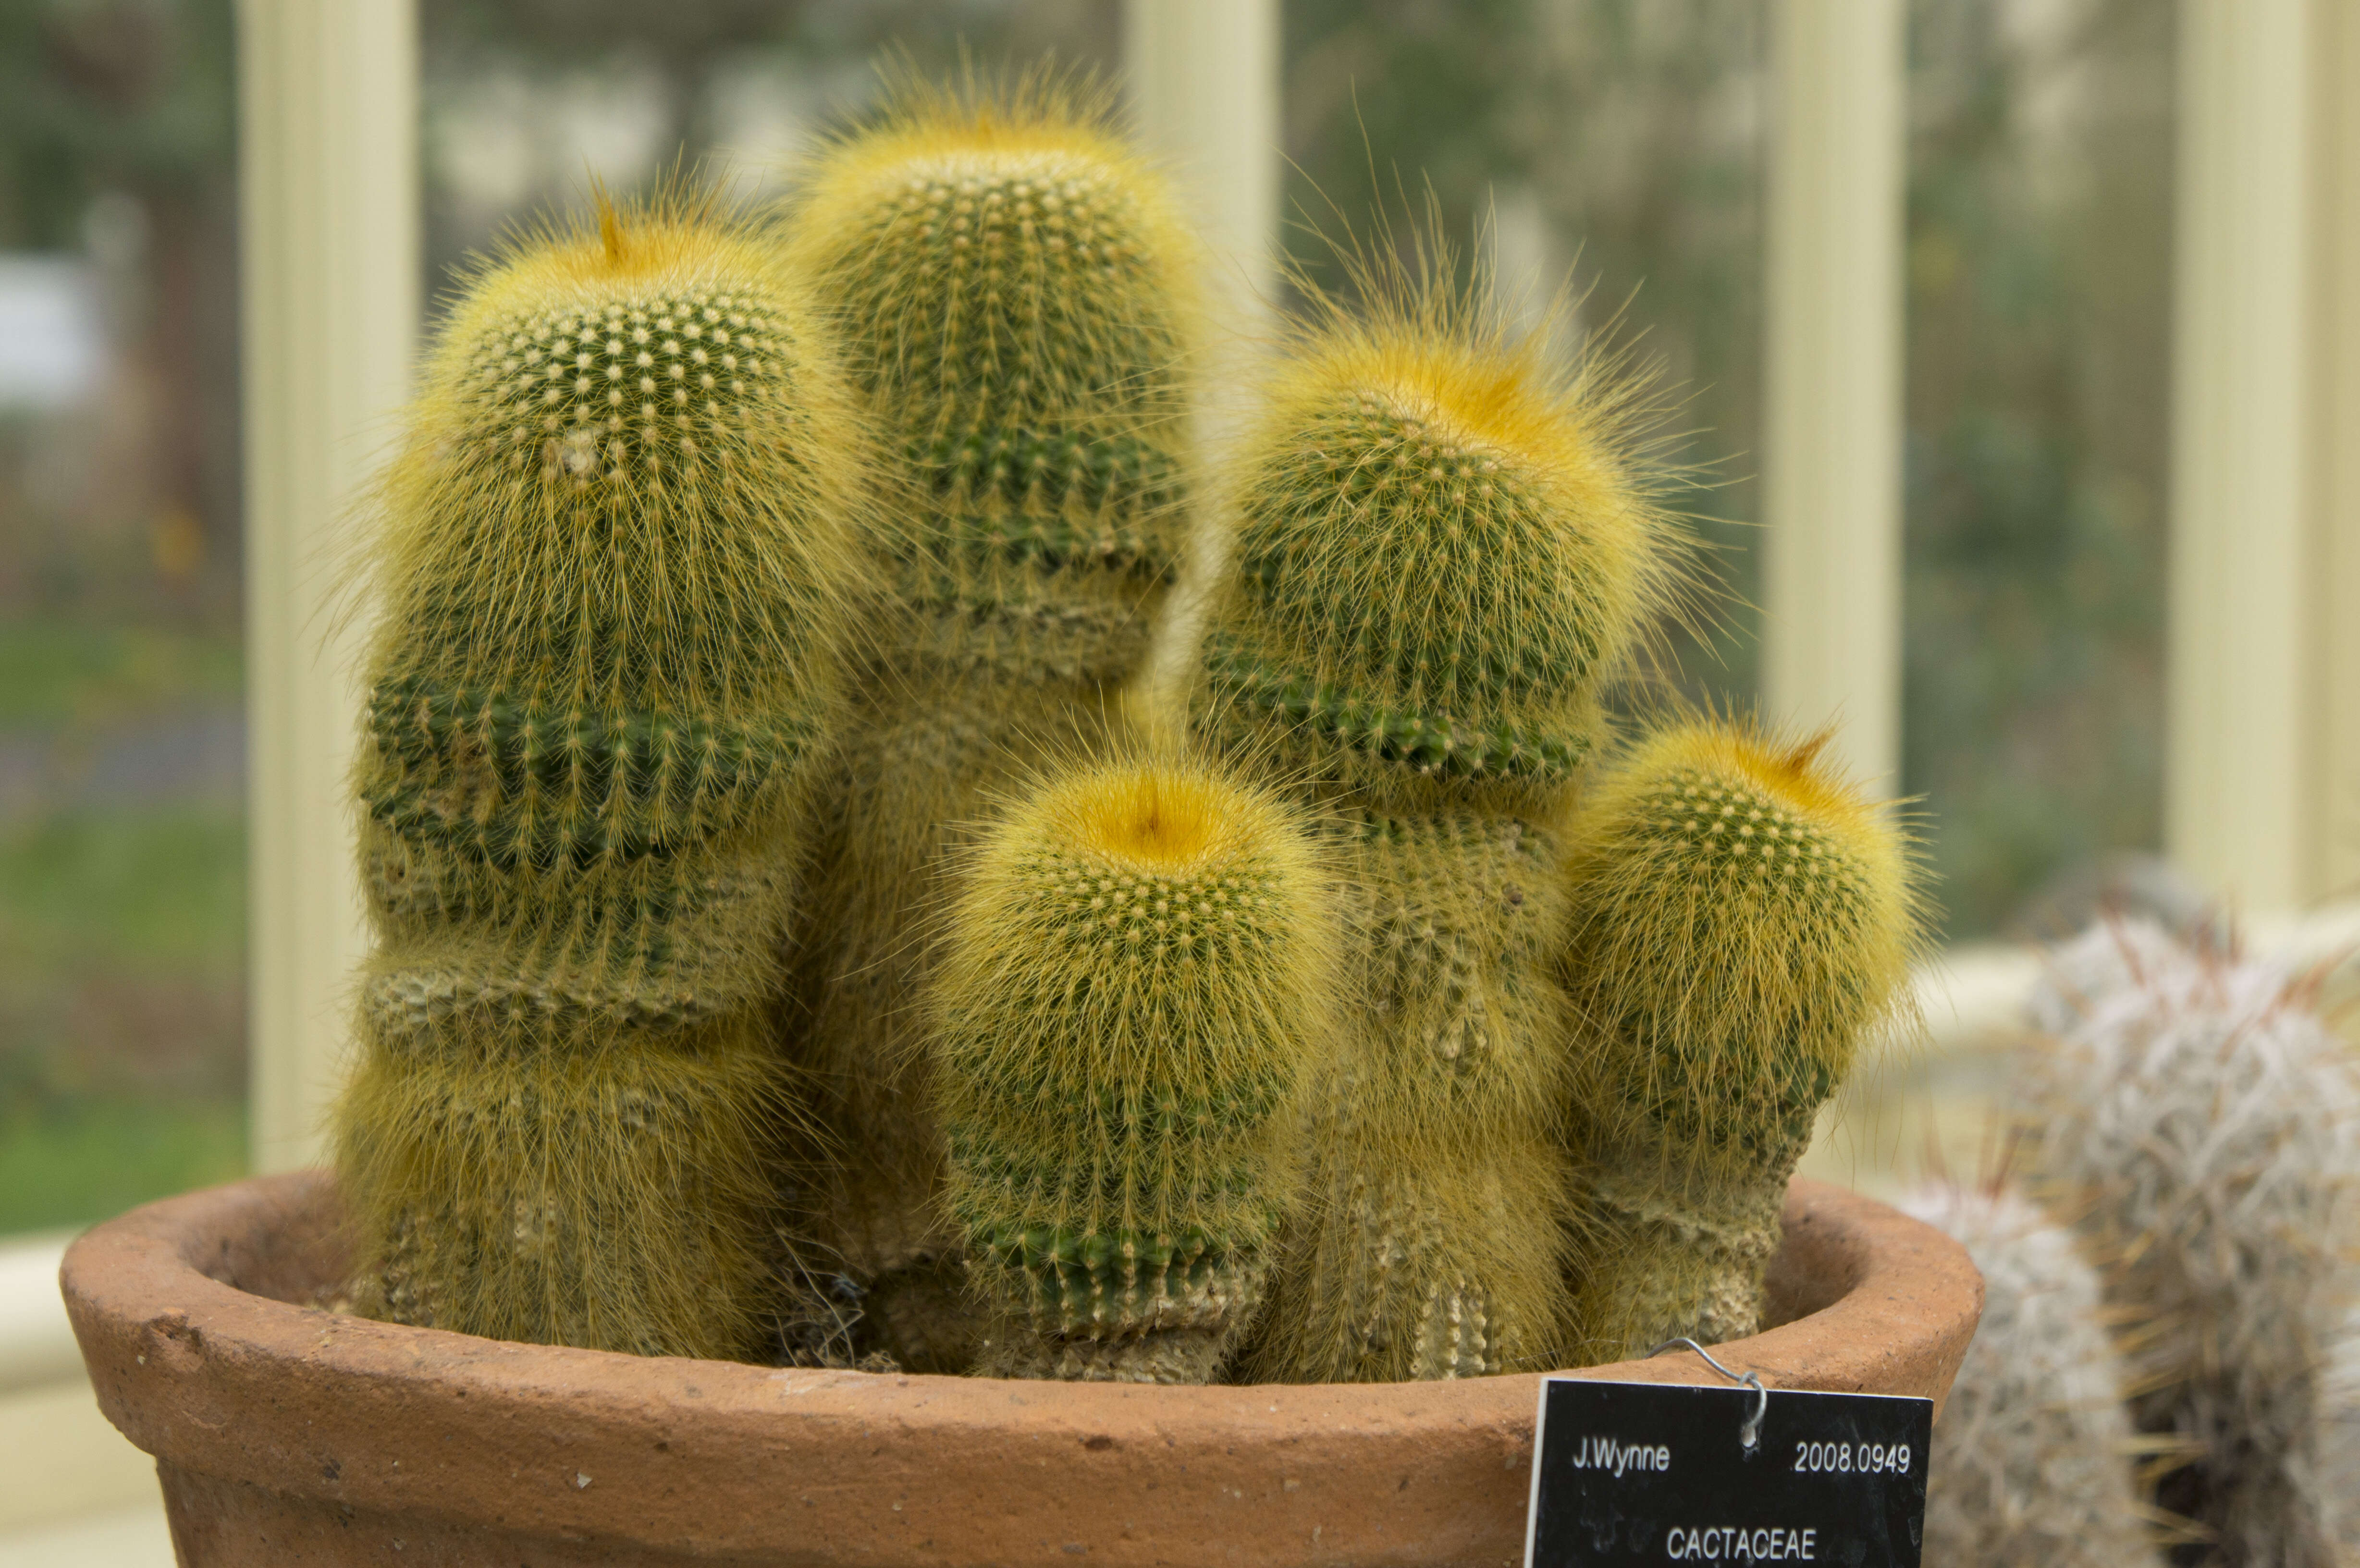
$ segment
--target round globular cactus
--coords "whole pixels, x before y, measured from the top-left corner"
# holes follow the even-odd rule
[[[1327,1047],[1336,943],[1325,877],[1297,812],[1279,797],[1197,764],[1120,760],[1058,772],[1015,807],[978,847],[954,911],[930,1006],[936,1105],[951,1148],[947,1207],[964,1240],[972,1280],[994,1318],[980,1368],[992,1375],[1155,1382],[1211,1382],[1261,1306],[1281,1222],[1294,1200],[1302,1069]]]
[[[1235,473],[1235,579],[1202,636],[1202,710],[1222,729],[1248,731],[1307,776],[1393,800],[1445,807],[1463,797],[1549,809],[1578,773],[1600,735],[1600,694],[1666,602],[1678,537],[1639,463],[1637,387],[1612,356],[1588,359],[1569,377],[1554,368],[1545,335],[1514,339],[1490,298],[1363,267],[1364,314],[1331,305],[1281,357]]]
[[[1284,1380],[1379,1380],[1483,1375],[1550,1358],[1566,1171],[1555,1127],[1565,1098],[1569,1014],[1547,963],[1566,934],[1557,836],[1579,774],[1600,730],[1600,693],[1663,600],[1677,537],[1634,448],[1632,386],[1604,359],[1562,373],[1543,339],[1516,339],[1488,296],[1453,286],[1448,256],[1428,269],[1357,267],[1360,309],[1327,304],[1282,351],[1225,488],[1235,513],[1230,578],[1207,598],[1191,705],[1193,727],[1218,749],[1270,769],[1317,808],[1344,878],[1349,920],[1343,1030],[1314,1088],[1306,1221],[1251,1365],[1258,1377]]]
[[[1094,732],[1145,652],[1150,617],[1174,567],[1185,458],[1186,390],[1181,373],[1196,336],[1196,249],[1168,183],[1114,132],[1103,101],[1051,80],[947,93],[904,85],[878,122],[831,145],[808,170],[789,212],[792,253],[844,322],[858,376],[897,455],[905,494],[869,538],[894,592],[854,692],[798,966],[795,1052],[830,1090],[798,1202],[866,1299],[864,1343],[914,1370],[955,1370],[972,1358],[971,1327],[959,1315],[957,1243],[937,1223],[943,1141],[930,1116],[917,1000],[933,959],[954,826],[981,815],[989,795]]]
[[[1980,1568],[1988,1563],[2037,1563],[2051,1568],[2152,1568],[2160,1561],[2133,1474],[2137,1448],[2126,1408],[2125,1367],[2112,1339],[2098,1272],[2080,1252],[2074,1234],[2013,1191],[1982,1192],[1937,1183],[1912,1193],[1899,1207],[1961,1242],[1983,1277],[1986,1293],[1983,1314],[1932,1436],[1923,1550],[1927,1568]]]
[[[1838,779],[1821,760],[1825,736],[1795,745],[1743,724],[1709,720],[1671,724],[1644,740],[1596,786],[1577,826],[1566,885],[1574,909],[1564,971],[1584,1021],[1573,1092],[1573,1148],[1581,1170],[1573,1338],[1584,1363],[1618,1361],[1677,1335],[1711,1343],[1755,1333],[1787,1181],[1812,1135],[1816,1115],[1850,1071],[1865,1036],[1907,1013],[1907,975],[1921,928],[1907,837],[1892,816]]]
[[[377,622],[358,777],[365,892],[377,944],[359,983],[360,1062],[336,1113],[339,1169],[361,1236],[360,1305],[389,1317],[498,1337],[663,1354],[743,1356],[759,1350],[777,1258],[766,1165],[789,1104],[763,1018],[778,994],[813,755],[836,701],[840,638],[864,569],[853,538],[868,474],[865,429],[847,383],[773,248],[704,204],[672,197],[621,210],[602,201],[599,227],[529,237],[473,278],[441,333],[384,488],[367,569]]]
[[[2064,1030],[2028,1048],[2012,1084],[2016,1107],[2037,1131],[2036,1169],[2061,1212],[2072,1212],[2104,1274],[2109,1302],[2147,1324],[2129,1357],[2140,1429],[2190,1444],[2196,1461],[2165,1479],[2158,1500],[2208,1530],[2226,1563],[2324,1568],[2337,1560],[2338,1508],[2330,1442],[2333,1356],[2360,1283],[2351,1237],[2360,1218],[2360,1065],[2312,1008],[2304,984],[2276,964],[2190,947],[2148,923],[2096,927],[2059,953],[2046,1010]]]

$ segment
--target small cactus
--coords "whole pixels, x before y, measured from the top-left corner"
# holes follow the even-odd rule
[[[1907,1011],[1907,971],[1920,937],[1907,838],[1891,816],[1836,778],[1820,759],[1826,736],[1794,745],[1743,724],[1707,719],[1663,726],[1598,783],[1575,831],[1567,882],[1573,910],[1565,972],[1584,1020],[1572,1140],[1581,1172],[1573,1335],[1579,1364],[1620,1360],[1677,1335],[1713,1343],[1755,1333],[1762,1314],[1764,1266],[1777,1245],[1786,1182],[1813,1133],[1816,1114],[1848,1073],[1864,1035]]]
[[[2125,1369],[2111,1337],[2098,1273],[2080,1253],[2075,1236],[2011,1189],[1982,1192],[1937,1183],[1912,1193],[1898,1206],[1961,1243],[1984,1279],[1984,1312],[1932,1435],[1923,1549],[1926,1568],[1984,1568],[1984,1564],[2021,1563],[2057,1568],[2154,1568],[2159,1561],[2133,1473],[2136,1448],[2125,1404]]]
[[[2064,1031],[2030,1048],[2014,1082],[2016,1106],[2038,1131],[2037,1169],[2060,1212],[2072,1212],[2104,1274],[2109,1301],[2148,1321],[2130,1360],[2140,1430],[2188,1442],[2199,1458],[2166,1480],[2159,1501],[2209,1530],[2226,1564],[2325,1568],[2336,1561],[2336,1521],[2328,1435],[2333,1355],[2360,1282],[2352,1238],[2360,1225],[2360,1065],[2311,1009],[2304,985],[2278,965],[2188,947],[2146,921],[2094,928],[2059,953],[2045,1007]]]
[[[954,826],[980,817],[989,798],[1094,728],[1140,659],[1177,549],[1187,397],[1181,373],[1196,335],[1196,246],[1165,180],[1114,134],[1103,100],[1048,79],[950,93],[904,85],[880,121],[836,143],[811,167],[790,212],[793,253],[844,322],[858,375],[899,458],[906,495],[869,539],[894,592],[856,683],[801,946],[792,1051],[828,1091],[797,1202],[866,1299],[863,1343],[912,1370],[956,1371],[972,1358],[972,1327],[959,1314],[957,1244],[937,1220],[944,1140],[931,1120],[917,1001],[934,958]]]
[[[1554,1127],[1566,1096],[1569,1015],[1547,962],[1566,935],[1557,834],[1599,728],[1600,691],[1663,598],[1675,532],[1637,462],[1630,386],[1604,358],[1561,375],[1542,335],[1519,341],[1486,292],[1455,288],[1448,256],[1428,253],[1429,267],[1357,264],[1360,311],[1327,302],[1282,350],[1229,485],[1236,515],[1232,575],[1207,601],[1191,723],[1216,750],[1284,779],[1317,812],[1345,881],[1348,954],[1338,1051],[1317,1070],[1305,1227],[1251,1365],[1258,1377],[1298,1382],[1472,1377],[1539,1365],[1551,1356],[1565,1170]]]
[[[864,430],[847,385],[771,249],[704,204],[672,196],[619,211],[602,200],[600,228],[531,236],[473,278],[441,334],[384,491],[370,570],[377,619],[358,777],[364,885],[377,943],[359,983],[359,1062],[336,1111],[337,1163],[360,1237],[359,1306],[381,1316],[490,1336],[647,1353],[738,1356],[759,1353],[778,1252],[766,1162],[792,1105],[764,1018],[785,980],[779,953],[792,899],[809,764],[836,698],[838,640],[860,570],[851,533],[865,485]]]
[[[1261,1306],[1279,1225],[1294,1196],[1296,1101],[1304,1063],[1326,1046],[1335,947],[1324,878],[1296,813],[1279,798],[1196,765],[1121,760],[1059,772],[1015,807],[978,848],[955,909],[931,996],[934,1095],[950,1146],[948,1201],[976,1284],[995,1322],[980,1366],[989,1375],[1173,1383],[1211,1382]]]

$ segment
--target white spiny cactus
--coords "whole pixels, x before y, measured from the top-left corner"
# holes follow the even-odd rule
[[[2331,1525],[2333,1537],[2350,1563],[2360,1563],[2360,1305],[2349,1311],[2331,1359],[2326,1388],[2327,1432],[2322,1488],[2336,1511]]]
[[[2148,1320],[2129,1359],[2140,1429],[2186,1439],[2201,1456],[2166,1486],[2161,1500],[2208,1527],[2228,1568],[2328,1568],[2335,1563],[2328,1367],[2355,1290],[2355,1225],[2360,1225],[2360,1064],[2318,1018],[2300,980],[2281,966],[2190,950],[2150,925],[2106,924],[2059,953],[2049,1020],[2063,1028],[2031,1051],[2016,1089],[2038,1132],[2038,1165],[2062,1212],[2072,1212],[2105,1276],[2108,1301]]]
[[[2102,922],[2080,938],[2049,952],[2041,976],[2026,1002],[2026,1021],[2035,1029],[2051,1036],[2065,1037],[2081,1025],[2096,1003],[2138,986],[2144,976],[2185,958],[2190,949],[2160,925],[2146,920]]]
[[[2123,1366],[2107,1332],[2099,1274],[2081,1255],[2072,1234],[2012,1190],[1993,1192],[1938,1183],[1918,1190],[1899,1206],[1962,1244],[1986,1279],[1984,1312],[1933,1435],[1923,1561],[1927,1568],[1983,1568],[1997,1564],[2032,1564],[2043,1568],[2153,1568],[2158,1560],[2133,1479],[2135,1442],[2123,1397]]]

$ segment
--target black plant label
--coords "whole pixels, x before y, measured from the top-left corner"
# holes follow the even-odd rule
[[[1848,1568],[1920,1568],[1932,1403],[1925,1399],[1786,1390],[1701,1387],[1552,1378],[1542,1381],[1526,1538],[1526,1568],[1567,1568],[1646,1563],[1833,1563]]]

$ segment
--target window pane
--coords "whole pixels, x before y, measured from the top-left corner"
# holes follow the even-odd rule
[[[95,0],[0,9],[0,1233],[89,1222],[152,1197],[236,1175],[245,1166],[244,818],[231,0]]]
[[[2133,875],[2132,854],[2159,845],[2165,474],[2169,386],[2172,7],[2129,0],[1996,6],[1984,0],[1918,0],[1912,13],[1908,267],[1905,788],[1920,796],[1951,936],[2024,932],[2087,916],[2100,889]]]

